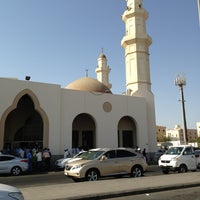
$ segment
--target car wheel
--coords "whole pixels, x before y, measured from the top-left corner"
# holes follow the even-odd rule
[[[86,174],[86,180],[89,181],[95,181],[99,179],[99,172],[95,169],[90,169]]]
[[[132,167],[131,173],[131,177],[139,177],[143,176],[143,170],[141,166],[136,166]]]
[[[183,164],[181,165],[180,166],[178,170],[178,173],[183,173],[187,172],[187,166]]]
[[[11,175],[15,176],[20,175],[22,171],[20,167],[16,166],[12,168],[11,171]]]

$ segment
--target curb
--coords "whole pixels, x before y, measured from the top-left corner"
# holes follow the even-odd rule
[[[91,195],[87,195],[79,197],[64,198],[56,199],[57,200],[99,200],[112,198],[123,197],[134,195],[150,193],[156,192],[160,192],[168,190],[173,190],[187,188],[195,187],[199,187],[200,185],[199,181],[198,183],[182,184],[166,186],[147,188],[140,189],[134,190],[129,190],[121,192],[117,192],[101,194]]]

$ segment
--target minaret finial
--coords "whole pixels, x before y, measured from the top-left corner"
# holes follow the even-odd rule
[[[85,72],[86,70],[86,77],[88,77],[88,71],[90,70],[86,69]]]
[[[101,48],[102,55],[104,53],[103,48]]]

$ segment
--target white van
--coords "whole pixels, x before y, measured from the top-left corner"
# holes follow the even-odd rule
[[[194,152],[194,148],[190,145],[182,145],[178,146],[173,146],[168,149],[160,158],[158,162],[158,163],[162,170],[164,174],[168,174],[170,170],[171,171],[177,171],[180,173],[187,172],[188,170],[195,171],[197,170],[197,163],[196,158]]]

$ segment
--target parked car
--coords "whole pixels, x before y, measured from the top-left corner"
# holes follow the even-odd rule
[[[19,175],[23,172],[27,171],[28,167],[28,161],[27,159],[21,158],[11,155],[0,154],[0,174],[7,174],[7,173],[15,176]]]
[[[94,181],[99,179],[100,177],[122,175],[128,174],[134,177],[139,177],[143,175],[143,173],[147,168],[147,164],[146,160],[142,154],[136,152],[132,149],[122,148],[110,149],[112,148],[100,148],[94,149],[88,151],[79,156],[83,159],[76,161],[71,162],[66,164],[64,172],[65,175],[72,178],[75,181],[85,180],[90,181]]]
[[[197,163],[197,167],[200,168],[200,150],[195,150],[195,155]]]
[[[181,145],[179,146],[174,146],[169,148],[160,158],[158,163],[162,170],[164,174],[168,174],[170,170],[171,171],[177,171],[180,173],[187,172],[188,170],[195,171],[196,171],[197,167],[197,162],[196,158],[194,154],[194,149],[192,146],[188,145]]]
[[[21,191],[17,188],[9,185],[1,184],[0,185],[0,199],[3,200],[24,200],[24,197]]]
[[[55,165],[56,169],[64,169],[66,164],[73,161],[83,159],[79,156],[81,155],[86,151],[80,151],[79,153],[72,157],[68,158],[63,158],[56,160]]]

